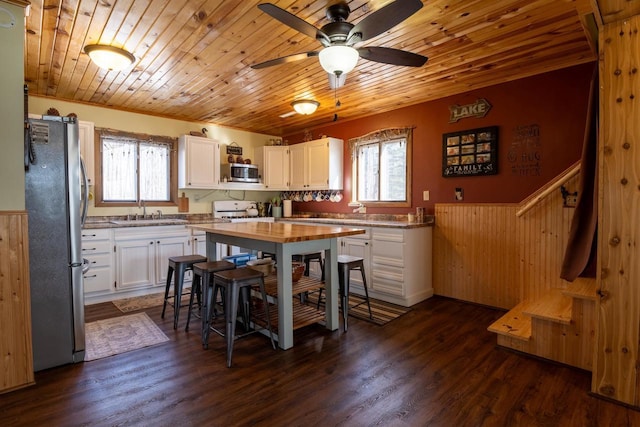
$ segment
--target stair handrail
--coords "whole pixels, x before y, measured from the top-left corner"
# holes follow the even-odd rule
[[[561,187],[570,179],[580,172],[581,162],[579,160],[560,174],[554,179],[526,199],[520,203],[525,205],[516,212],[516,216],[520,217],[531,209],[550,194]]]

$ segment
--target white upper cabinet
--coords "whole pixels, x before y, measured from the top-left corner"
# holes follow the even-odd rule
[[[288,146],[265,146],[256,150],[255,155],[256,163],[262,172],[263,183],[266,190],[289,190],[289,185],[290,173],[289,166],[290,162],[289,159],[290,155]]]
[[[320,189],[343,190],[343,141],[335,138],[323,138],[316,140],[289,146],[290,158],[290,190],[315,190]]]
[[[78,121],[78,122],[80,153],[84,163],[89,185],[94,185],[95,181],[94,168],[94,122]]]
[[[178,184],[179,188],[183,188],[206,189],[219,187],[220,173],[220,145],[218,141],[209,138],[186,135],[182,135],[179,139],[178,156]]]

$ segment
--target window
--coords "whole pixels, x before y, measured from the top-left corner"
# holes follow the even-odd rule
[[[388,129],[379,131],[351,140],[353,163],[353,201],[381,206],[410,206],[411,200],[410,160],[411,156],[411,129]]]
[[[175,205],[177,192],[175,152],[176,141],[169,138],[130,134],[112,131],[100,130],[98,140],[99,150],[96,186],[97,206],[127,206],[138,205],[142,200],[148,205]]]

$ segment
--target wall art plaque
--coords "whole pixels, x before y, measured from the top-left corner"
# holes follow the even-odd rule
[[[498,140],[498,127],[494,126],[443,134],[443,156],[442,177],[448,177],[471,176],[480,175],[492,175],[498,173],[498,160],[497,156]]]

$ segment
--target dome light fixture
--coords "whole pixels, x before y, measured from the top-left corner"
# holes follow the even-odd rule
[[[318,101],[307,99],[297,99],[299,100],[294,100],[291,104],[296,112],[302,115],[309,115],[314,113],[320,104]]]
[[[341,45],[334,45],[322,49],[319,53],[319,60],[322,67],[326,72],[339,76],[348,73],[354,69],[359,58],[359,54],[357,50],[352,47]]]
[[[113,46],[97,44],[84,46],[84,51],[97,66],[104,69],[118,71],[130,66],[135,60],[135,56],[126,50]]]

